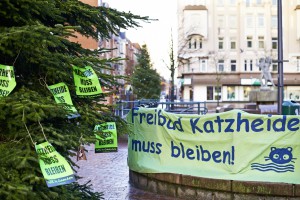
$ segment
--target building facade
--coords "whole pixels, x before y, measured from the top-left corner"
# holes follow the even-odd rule
[[[118,36],[112,33],[109,39],[101,39],[100,37],[98,44],[98,48],[106,49],[110,50],[100,55],[101,58],[109,59],[114,58],[119,58],[121,59],[117,62],[108,63],[112,68],[102,69],[101,73],[110,74],[116,76],[125,76],[129,77],[132,75],[134,68],[137,64],[137,58],[136,54],[138,54],[140,50],[140,46],[136,43],[132,43],[126,36],[126,32],[119,32]],[[130,85],[129,81],[123,78],[118,78],[117,81],[120,86],[116,86],[114,90],[116,91],[115,95],[108,98],[108,102],[111,103],[116,100],[127,100],[131,99],[132,91],[129,91]]]
[[[70,37],[69,40],[73,42],[76,42],[82,45],[83,48],[94,50],[98,48],[98,41],[90,37],[86,37],[76,32],[76,33],[73,34],[77,37]],[[102,4],[102,1],[100,0],[81,0],[82,3],[88,4],[92,6],[98,6]]]
[[[260,81],[261,71],[257,65],[260,58],[269,57],[273,59],[270,69],[276,87],[278,80],[278,63],[276,62],[278,53],[277,30],[277,0],[178,0],[178,77],[181,81],[181,97],[185,100],[195,101],[222,102],[234,101],[243,102],[249,101],[249,92],[260,88]],[[286,1],[282,1],[283,25],[283,58],[288,61],[283,63],[284,77],[284,98],[300,101],[300,0],[290,0]]]
[[[106,49],[108,50],[104,53],[99,54],[99,57],[103,59],[120,58],[122,59],[119,62],[109,63],[106,65],[111,67],[102,68],[101,73],[106,74],[117,76],[122,76],[131,75],[135,65],[137,64],[136,53],[138,53],[140,49],[139,45],[130,41],[126,36],[126,32],[120,32],[117,35],[112,33],[111,34],[109,39],[104,39],[99,37],[98,39],[88,38],[79,34],[80,33],[75,33],[76,37],[70,38],[70,41],[75,42],[81,44],[83,48],[94,50],[99,49]],[[116,91],[114,95],[107,96],[106,99],[108,104],[112,104],[116,99],[122,99],[124,100],[128,97],[126,89],[128,84],[124,79],[120,78],[116,80],[121,86],[114,86],[114,91]],[[101,0],[80,0],[84,3],[94,6],[100,6],[109,7],[108,3],[106,3]],[[107,88],[102,86],[102,90],[105,92],[112,92]]]

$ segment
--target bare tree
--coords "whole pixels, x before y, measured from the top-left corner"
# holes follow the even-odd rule
[[[172,29],[171,30],[171,40],[169,56],[169,65],[163,60],[166,66],[171,73],[171,83],[170,100],[172,102],[174,102],[175,98],[175,73],[176,67],[175,67],[174,50],[174,44],[173,40]],[[174,104],[172,104],[171,107],[172,110],[174,108]]]
[[[167,68],[170,70],[171,74],[171,102],[174,102],[175,96],[174,94],[175,90],[174,81],[175,83],[175,69],[176,71],[174,56],[174,47],[172,32],[171,33],[171,39],[170,52],[169,56],[170,60],[170,66]]]
[[[209,54],[209,64],[215,69],[216,79],[216,87],[218,91],[217,102],[217,107],[219,107],[220,101],[220,97],[219,93],[221,93],[222,92],[221,87],[221,81],[223,77],[225,69],[225,63],[227,59],[227,55],[224,53],[223,52],[209,51],[208,56]]]

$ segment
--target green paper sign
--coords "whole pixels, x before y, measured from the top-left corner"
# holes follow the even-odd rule
[[[9,66],[3,65],[0,64],[0,98],[3,97],[8,96],[12,91],[15,87],[16,86],[16,82],[15,77],[14,70],[13,66]]]
[[[96,137],[95,149],[95,153],[114,152],[116,152],[118,149],[117,135],[117,131],[115,122],[108,122],[100,125],[96,125],[94,129]]]
[[[249,181],[278,182],[300,184],[300,116],[294,115],[269,115],[251,114],[238,110],[232,110],[227,112],[203,115],[173,114],[157,108],[133,108],[128,115],[126,119],[129,125],[130,131],[128,142],[128,165],[131,170],[142,173],[174,173],[216,179]]]
[[[39,162],[42,173],[46,181],[48,187],[52,187],[71,183],[75,181],[75,177],[72,169],[66,159],[59,154],[49,142],[45,142],[35,146],[36,151],[39,157]]]
[[[72,101],[67,85],[64,83],[62,82],[57,84],[49,86],[48,87],[49,89],[53,95],[55,99],[56,103],[60,104],[64,104],[64,109],[68,110],[71,112],[68,116],[68,118],[72,118],[79,117],[78,111],[77,111],[72,102]]]
[[[90,98],[100,96],[102,93],[102,91],[98,77],[94,71],[92,67],[88,66],[81,68],[74,66],[73,65],[73,70],[74,80],[76,88],[76,95],[78,95],[78,97],[85,98]]]

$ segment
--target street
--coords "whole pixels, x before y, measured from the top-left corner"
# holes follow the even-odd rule
[[[85,183],[89,180],[91,180],[92,187],[95,191],[99,192],[103,192],[105,200],[169,200],[173,200],[177,198],[172,197],[168,197],[148,192],[135,188],[129,184],[129,169],[127,165],[127,139],[122,139],[118,141],[118,152],[106,153],[99,153],[95,154],[94,149],[94,145],[86,146],[88,153],[86,152],[87,160],[80,160],[76,162],[80,167],[78,170],[77,174],[83,178],[78,181],[80,183]]]

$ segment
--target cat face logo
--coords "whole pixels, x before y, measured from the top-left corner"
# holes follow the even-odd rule
[[[256,163],[251,163],[251,169],[253,170],[257,170],[261,172],[267,172],[272,171],[276,173],[294,172],[295,168],[294,169],[294,164],[292,164],[296,158],[293,158],[292,149],[293,151],[292,147],[282,148],[271,147],[271,150],[268,156],[264,157],[266,162],[267,161],[272,161],[270,162],[264,163],[260,163],[254,162]]]
[[[297,158],[293,158],[292,152],[292,148],[290,147],[285,148],[281,148],[271,147],[271,151],[268,157],[265,157],[266,162],[267,161],[270,160],[274,163],[279,164],[286,164],[290,162],[294,162],[293,160]]]

